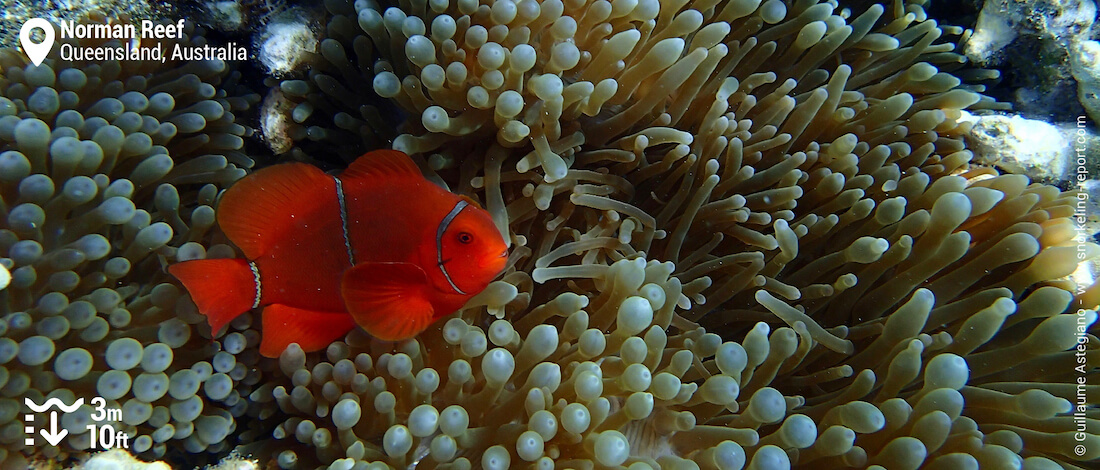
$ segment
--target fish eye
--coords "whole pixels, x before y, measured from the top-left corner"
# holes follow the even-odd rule
[[[467,232],[460,232],[458,235],[458,241],[463,244],[469,244],[473,242],[473,235]]]

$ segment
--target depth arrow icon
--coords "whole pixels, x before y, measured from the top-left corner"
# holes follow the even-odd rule
[[[44,429],[40,430],[40,434],[44,437],[51,446],[57,446],[64,437],[68,435],[68,430],[64,429],[58,430],[57,412],[50,412],[51,420],[51,427],[49,432]]]

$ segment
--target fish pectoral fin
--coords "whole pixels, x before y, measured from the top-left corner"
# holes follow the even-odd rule
[[[312,165],[296,162],[270,166],[245,177],[231,186],[222,196],[218,204],[217,213],[218,225],[231,241],[239,247],[249,259],[255,259],[264,255],[289,232],[295,229],[295,217],[311,213],[317,205],[317,195],[334,195],[335,185],[333,179]]]
[[[431,325],[434,319],[434,309],[427,295],[429,283],[426,273],[417,265],[409,263],[364,262],[344,272],[342,283],[343,300],[352,318],[366,331],[373,336],[382,340],[397,341],[415,336]]]
[[[290,343],[297,343],[304,351],[309,352],[324,349],[355,327],[355,322],[346,312],[323,312],[296,308],[281,304],[271,304],[262,310],[262,326],[260,352],[264,357],[278,357]]]

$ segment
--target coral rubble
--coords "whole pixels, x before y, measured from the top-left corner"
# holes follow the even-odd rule
[[[1009,72],[1013,96],[1004,98],[1011,100],[1016,110],[1026,116],[1069,121],[1086,110],[1095,121],[1097,117],[1096,89],[1095,40],[1100,31],[1093,27],[1097,17],[1096,2],[1089,0],[983,0],[973,33],[962,42],[966,56],[982,65],[997,66]]]

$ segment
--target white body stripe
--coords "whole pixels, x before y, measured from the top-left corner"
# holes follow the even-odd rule
[[[339,210],[341,221],[343,236],[348,257],[349,263],[352,267],[355,265],[353,250],[351,244],[349,234],[347,214],[345,197],[342,187],[342,183],[339,178],[334,176],[333,178],[336,186],[336,193],[339,206]]]

